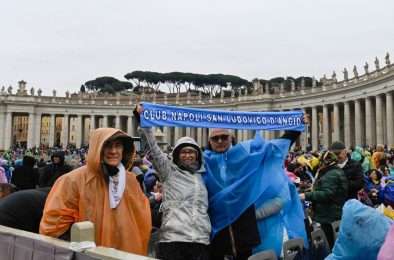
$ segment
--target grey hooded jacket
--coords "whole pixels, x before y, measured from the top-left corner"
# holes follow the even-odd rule
[[[211,226],[208,211],[208,194],[201,173],[205,171],[202,160],[202,151],[195,141],[189,137],[183,137],[178,140],[172,154],[174,160],[171,162],[158,146],[153,134],[151,128],[140,128],[139,133],[144,151],[158,172],[160,179],[163,184],[163,192],[162,207],[163,215],[159,242],[187,242],[209,244],[209,237],[211,230]],[[190,145],[198,151],[198,160],[200,164],[200,168],[193,174],[178,167],[177,162],[180,148]]]

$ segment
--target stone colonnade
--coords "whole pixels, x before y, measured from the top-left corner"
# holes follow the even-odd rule
[[[12,124],[14,116],[28,116],[27,148],[38,147],[43,143],[43,137],[44,135],[48,137],[47,142],[51,148],[59,143],[64,147],[66,147],[71,143],[75,144],[78,149],[89,142],[89,132],[99,127],[112,127],[120,129],[132,136],[137,136],[137,127],[134,120],[134,116],[110,115],[86,115],[82,114],[78,115],[72,114],[59,114],[37,113],[5,112],[7,113],[0,113],[0,124],[5,127],[0,128],[0,148],[7,149],[13,145],[12,140],[13,140],[12,135],[14,125]],[[49,133],[45,135],[42,131],[43,117],[49,117]],[[71,132],[76,132],[76,140],[70,140]],[[61,118],[61,122],[60,130],[56,123],[56,119],[60,117]],[[60,139],[56,141],[56,133],[60,133]],[[73,119],[74,124],[71,123],[71,119]],[[74,127],[71,130],[71,124]]]
[[[311,124],[308,128],[309,134],[307,133],[310,139],[308,143],[311,144],[313,149],[317,149],[321,146],[328,148],[332,141],[342,140],[348,148],[358,146],[381,144],[386,144],[390,147],[394,145],[394,120],[393,97],[393,91],[388,93],[357,99],[353,101],[347,101],[304,108],[308,114],[311,114]]]
[[[359,98],[355,100],[348,101],[344,100],[336,103],[322,104],[300,108],[305,110],[310,115],[310,124],[300,138],[297,143],[304,148],[309,145],[315,150],[322,146],[327,148],[334,140],[342,140],[348,148],[356,146],[386,144],[390,147],[394,145],[394,124],[393,91],[377,95]],[[118,128],[133,136],[138,136],[136,123],[133,115],[113,115],[109,114],[95,115],[84,113],[78,114],[74,113],[47,113],[31,112],[25,113],[8,111],[0,114],[0,122],[3,126],[0,130],[0,148],[7,149],[13,145],[12,124],[14,116],[28,116],[28,124],[27,147],[38,147],[43,141],[41,127],[43,117],[49,117],[49,135],[47,140],[50,147],[60,143],[65,147],[70,143],[75,144],[78,148],[89,142],[89,131],[101,127],[113,127]],[[185,135],[193,137],[202,146],[207,145],[209,130],[204,128],[186,128],[160,127],[163,146],[167,143],[169,147],[174,146],[176,140]],[[234,134],[238,142],[253,137],[254,131],[246,130],[234,130]],[[263,136],[268,139],[278,138],[283,132],[279,131],[262,131]],[[60,117],[62,122],[60,129],[56,125],[55,120]],[[76,140],[69,140],[72,131],[76,132]],[[73,118],[73,124],[70,123]]]

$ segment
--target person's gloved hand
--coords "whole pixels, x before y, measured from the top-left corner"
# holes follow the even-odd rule
[[[141,114],[143,110],[142,107],[142,103],[140,103],[137,105],[136,106],[133,111],[133,113],[138,123],[139,125],[140,123],[140,114]]]

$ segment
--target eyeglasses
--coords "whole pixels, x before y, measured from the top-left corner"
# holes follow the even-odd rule
[[[180,152],[180,156],[184,157],[185,156],[188,154],[190,156],[196,156],[196,151],[192,150],[181,150]]]
[[[216,143],[217,142],[220,140],[223,141],[223,142],[228,140],[229,136],[230,135],[227,135],[223,134],[225,135],[214,136],[210,137],[210,139],[211,141]]]

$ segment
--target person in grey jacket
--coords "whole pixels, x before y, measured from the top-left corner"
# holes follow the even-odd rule
[[[208,251],[209,237],[211,230],[211,225],[208,213],[208,194],[201,173],[205,171],[203,163],[202,151],[194,139],[190,137],[183,137],[178,140],[172,152],[172,162],[168,159],[166,154],[161,151],[157,144],[151,128],[140,128],[139,133],[144,151],[151,161],[159,174],[160,179],[163,191],[162,206],[163,217],[160,231],[160,235],[157,258],[177,260],[185,259],[208,259],[209,256]],[[133,111],[138,121],[142,110],[142,106],[138,105]]]

